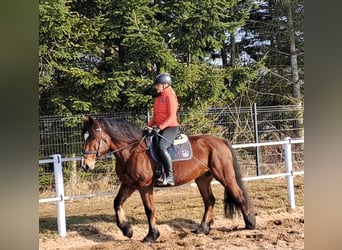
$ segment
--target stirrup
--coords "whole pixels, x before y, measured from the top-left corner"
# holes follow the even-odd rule
[[[165,174],[161,174],[156,178],[156,182],[155,185],[159,187],[167,186],[166,178]]]
[[[162,181],[157,181],[157,183],[155,185],[158,187],[165,187],[169,185],[167,184],[166,180]]]
[[[167,176],[166,179],[167,186],[174,186],[175,184],[173,177],[171,180],[168,180]]]

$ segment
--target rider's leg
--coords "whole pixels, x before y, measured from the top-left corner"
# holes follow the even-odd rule
[[[172,164],[172,160],[170,155],[167,149],[160,149],[159,152],[159,154],[163,162],[164,170],[165,170],[166,178],[167,185],[169,185],[173,186],[174,184],[173,171]]]
[[[166,178],[167,184],[172,186],[174,185],[174,181],[172,164],[172,160],[170,155],[168,151],[168,149],[172,144],[179,131],[179,127],[171,127],[164,130],[163,130],[161,134],[162,136],[159,140],[159,154],[163,162],[164,169],[166,174]]]

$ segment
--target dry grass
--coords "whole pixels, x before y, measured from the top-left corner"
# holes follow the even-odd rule
[[[66,201],[67,231],[83,231],[82,234],[88,234],[95,233],[99,231],[110,231],[116,227],[114,222],[113,197],[99,197]],[[185,185],[180,187],[157,189],[155,191],[155,204],[157,211],[157,218],[158,224],[167,223],[174,219],[181,218],[184,220],[192,220],[199,224],[204,211],[202,199],[197,188]],[[275,179],[252,181],[245,182],[246,187],[253,202],[257,213],[284,208],[288,207],[288,202],[286,182],[286,178],[277,178]],[[56,212],[56,205],[53,203],[43,203],[39,205],[39,234],[40,238],[45,237],[52,238],[57,236]],[[133,224],[146,224],[146,218],[144,210],[139,194],[136,191],[126,202],[124,206],[126,214],[131,220]],[[295,188],[295,196],[296,206],[304,206],[304,176],[297,176],[294,178]],[[221,185],[213,185],[212,187],[216,198],[216,202],[214,216],[223,216],[223,194],[224,190]],[[96,188],[88,183],[82,187],[80,185],[78,190],[91,188],[85,194],[97,189],[102,185],[98,183]],[[53,193],[45,192],[41,197],[54,197]],[[106,191],[108,186],[104,184]],[[116,186],[113,191],[117,190]]]

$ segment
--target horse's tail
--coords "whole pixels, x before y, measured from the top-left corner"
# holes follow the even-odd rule
[[[228,147],[233,157],[233,163],[235,174],[236,180],[243,193],[244,198],[250,211],[253,209],[246,189],[242,180],[242,176],[239,164],[238,165],[237,157],[235,151],[231,145],[228,141],[229,140],[225,140],[225,143]],[[231,220],[240,208],[241,210],[241,203],[235,199],[234,198],[231,194],[227,188],[225,188],[224,195],[224,213],[226,218],[231,218]]]

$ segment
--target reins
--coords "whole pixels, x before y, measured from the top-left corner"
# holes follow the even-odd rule
[[[102,137],[102,128],[98,128],[95,130],[100,132],[100,134],[98,142],[97,150],[95,151],[87,151],[83,149],[81,154],[84,156],[90,154],[96,154],[97,157],[99,157],[99,151],[103,140],[104,141],[107,143]],[[120,148],[113,151],[108,152],[107,155],[108,153],[112,153],[114,154],[132,146],[136,144],[138,144],[138,145],[145,139],[146,135],[145,135],[139,140],[137,140],[125,146]],[[88,136],[87,134],[86,136]]]
[[[114,153],[113,154],[123,150],[134,145],[134,144],[138,144],[136,143],[140,144],[144,137],[143,138],[127,145],[116,150],[112,151],[110,151],[110,153]]]

